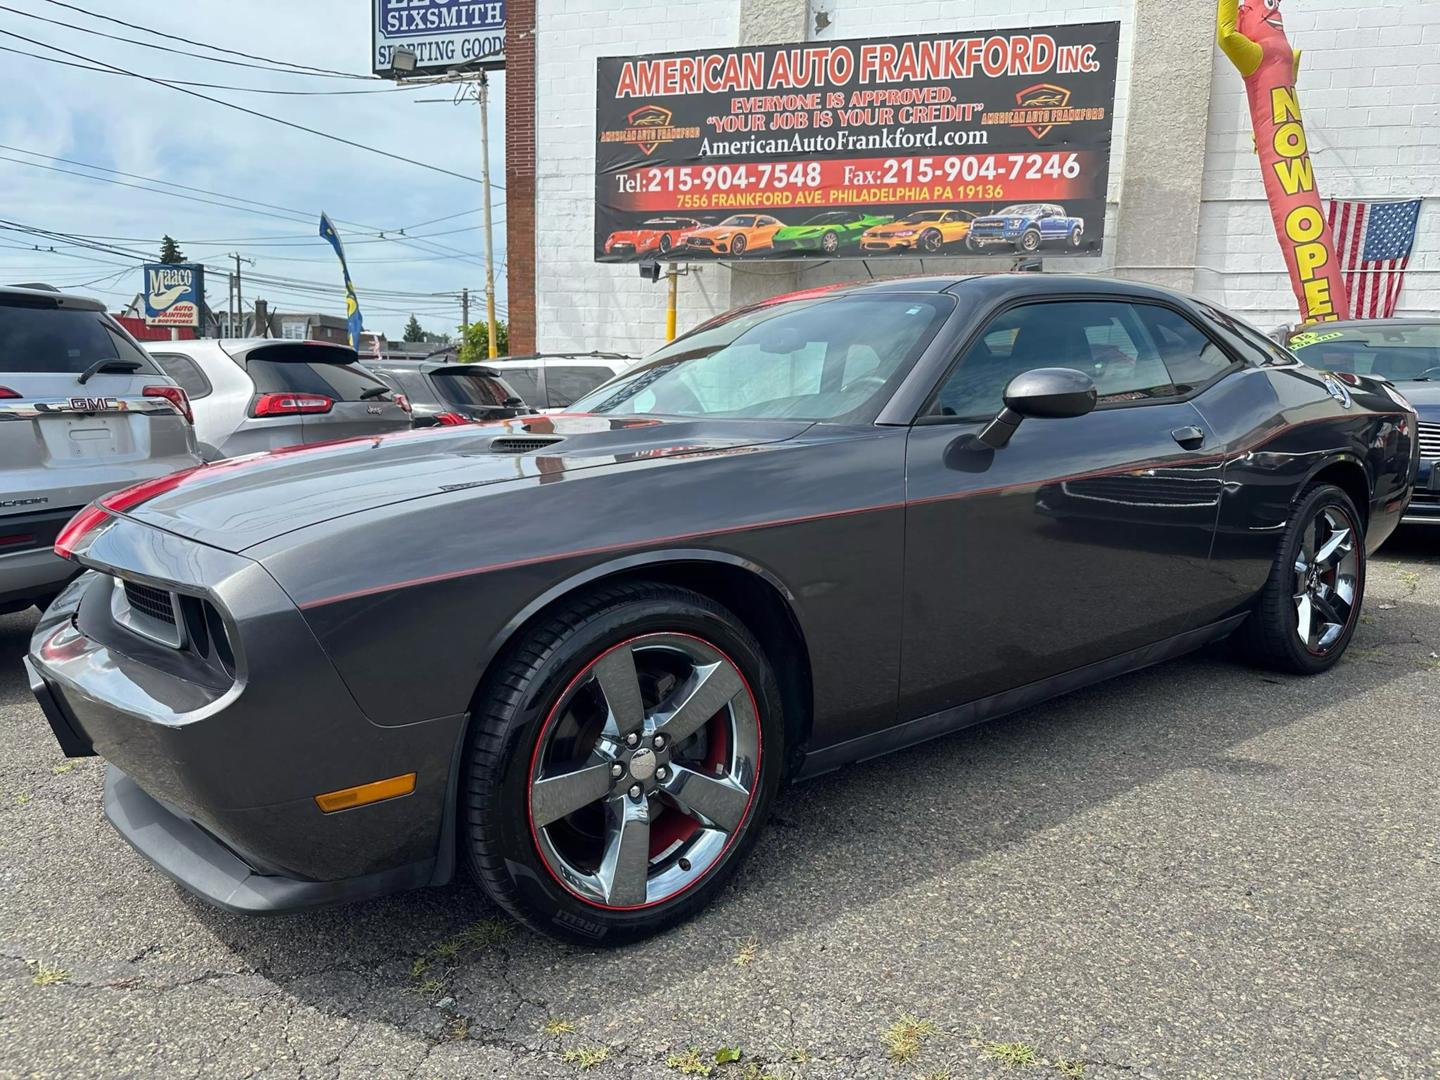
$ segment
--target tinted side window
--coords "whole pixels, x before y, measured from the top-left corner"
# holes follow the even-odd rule
[[[562,367],[552,366],[547,368],[546,379],[549,407],[555,408],[567,406],[613,376],[613,371],[598,367]]]
[[[1142,322],[1148,331],[1173,382],[1180,393],[1186,393],[1210,381],[1231,368],[1234,363],[1218,344],[1191,322],[1175,311],[1150,305],[1141,305],[1136,308]]]
[[[484,407],[501,406],[509,396],[506,387],[497,379],[477,373],[465,372],[438,372],[431,376],[442,396],[451,403]]]
[[[179,354],[158,354],[150,354],[156,364],[187,393],[192,400],[203,398],[212,392],[211,384],[201,368],[191,357]]]
[[[503,372],[504,378],[522,399],[531,407],[544,408],[545,404],[540,398],[536,368],[506,367]]]
[[[1003,405],[1003,392],[1013,377],[1039,367],[1068,367],[1083,371],[1095,380],[1102,404],[1173,396],[1178,392],[1153,336],[1137,314],[1138,305],[1115,301],[1069,301],[1026,305],[1001,313],[987,326],[978,340],[967,350],[941,390],[935,411],[942,415],[979,419],[993,417]]]
[[[121,333],[113,329],[104,315],[97,311],[59,308],[40,303],[0,303],[0,372],[61,373],[81,373],[99,360],[118,359],[140,363],[140,371],[153,373],[155,369],[147,354],[139,350]]]

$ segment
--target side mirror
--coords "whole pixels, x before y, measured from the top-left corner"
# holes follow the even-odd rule
[[[1098,395],[1093,379],[1082,371],[1066,368],[1040,368],[1023,373],[1012,380],[1006,388],[1003,399],[1005,406],[976,438],[983,444],[997,450],[1006,446],[1024,418],[1064,418],[1082,416],[1092,411],[1097,403]]]

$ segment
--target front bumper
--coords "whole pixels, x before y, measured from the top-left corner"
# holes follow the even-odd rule
[[[1440,524],[1440,461],[1421,460],[1411,501],[1402,519],[1403,524]]]
[[[361,900],[429,884],[433,874],[433,859],[338,881],[306,881],[279,874],[259,872],[234,851],[181,812],[148,795],[130,776],[111,764],[106,769],[104,804],[106,817],[125,840],[170,878],[201,898],[222,909],[243,914],[267,914]]]
[[[463,715],[391,727],[366,715],[288,597],[258,563],[121,519],[97,538],[85,558],[139,581],[203,595],[225,614],[234,655],[234,677],[226,681],[182,651],[141,639],[110,618],[110,575],[87,572],[69,586],[39,620],[26,664],[31,684],[66,754],[98,753],[117,768],[107,784],[107,815],[124,837],[168,874],[206,900],[237,910],[262,911],[352,899],[399,887],[447,881],[453,869],[453,787]],[[314,795],[415,771],[415,791],[407,796],[326,815]]]

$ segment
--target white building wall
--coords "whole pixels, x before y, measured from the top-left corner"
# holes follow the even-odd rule
[[[541,350],[607,348],[642,354],[662,343],[666,286],[641,280],[634,266],[597,265],[593,260],[595,60],[602,55],[629,55],[737,44],[741,0],[679,6],[652,0],[545,0],[537,13],[537,329]],[[1409,0],[1306,0],[1284,8],[1292,40],[1306,52],[1300,81],[1301,99],[1322,197],[1379,199],[1423,196],[1421,236],[1401,300],[1401,313],[1440,313],[1440,3]],[[1263,195],[1241,79],[1216,48],[1195,288],[1267,328],[1298,317]],[[1103,273],[1114,267],[1115,212],[1122,190],[1132,54],[1134,0],[1028,0],[810,0],[832,20],[821,40],[1054,23],[1118,20],[1122,23],[1105,254],[1096,259],[1047,259],[1048,268]],[[681,282],[680,331],[730,306],[730,270],[710,263]],[[837,261],[795,274],[799,287],[866,276],[859,262]],[[926,270],[977,268],[975,259],[924,260]],[[888,274],[918,272],[918,259],[883,263]],[[786,273],[778,265],[741,268],[748,273]]]
[[[1322,198],[1379,200],[1423,197],[1416,250],[1400,300],[1399,314],[1440,314],[1440,3],[1409,0],[1357,3],[1340,0],[1306,0],[1283,7],[1290,41],[1304,52],[1298,87],[1318,187]],[[1215,56],[1205,178],[1202,192],[1197,289],[1266,329],[1298,320],[1298,310],[1264,197],[1242,78],[1217,49]]]
[[[664,341],[666,286],[641,279],[635,266],[600,265],[593,261],[595,141],[596,61],[600,56],[635,55],[687,49],[735,45],[741,0],[708,0],[703,4],[662,3],[657,0],[541,0],[537,5],[536,52],[537,165],[536,186],[536,308],[537,348],[542,351],[602,348],[642,354]],[[682,330],[729,307],[728,273],[710,267],[683,280]]]

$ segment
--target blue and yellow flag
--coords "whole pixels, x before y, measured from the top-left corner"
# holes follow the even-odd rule
[[[319,235],[331,243],[340,261],[346,294],[346,305],[348,332],[351,345],[358,351],[360,347],[360,338],[363,328],[363,320],[359,308],[356,293],[348,269],[342,243],[327,214],[322,212],[320,220]]]

